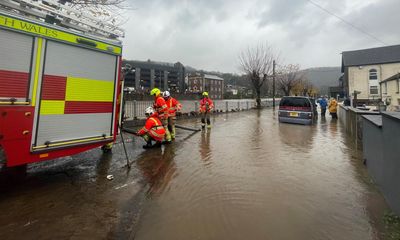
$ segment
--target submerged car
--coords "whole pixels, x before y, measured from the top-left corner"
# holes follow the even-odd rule
[[[283,97],[280,102],[279,106],[278,115],[279,122],[291,123],[308,125],[313,124],[315,117],[317,116],[316,111],[315,103],[311,99],[307,97],[301,97],[295,96],[297,97]]]

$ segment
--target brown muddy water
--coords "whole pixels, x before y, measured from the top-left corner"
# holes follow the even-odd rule
[[[117,144],[112,155],[102,155],[98,149],[74,157],[30,166],[24,178],[2,180],[0,199],[0,239],[207,239],[297,239],[358,239],[362,240],[385,239],[385,228],[383,224],[383,215],[388,209],[384,199],[373,184],[362,162],[361,152],[354,150],[353,144],[346,136],[340,123],[332,120],[328,116],[312,126],[304,126],[278,123],[276,114],[272,110],[253,111],[214,116],[212,129],[191,135],[187,131],[179,130],[176,142],[158,149],[141,150],[141,139],[129,139],[128,151],[133,163],[131,171],[124,167],[125,161],[121,144]],[[200,127],[198,123],[189,120],[183,124]],[[115,176],[111,182],[105,178],[108,174]]]

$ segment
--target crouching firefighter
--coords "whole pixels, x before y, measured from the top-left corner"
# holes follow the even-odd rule
[[[165,132],[166,132],[159,118],[158,117],[158,113],[152,108],[154,107],[149,107],[145,110],[146,118],[147,116],[146,122],[144,127],[139,130],[136,134],[138,136],[142,136],[145,141],[146,141],[146,145],[143,146],[145,149],[153,147],[161,146],[163,140],[165,136]],[[153,146],[152,141],[156,141],[154,145]]]
[[[176,135],[175,123],[176,119],[176,111],[179,111],[182,107],[182,106],[175,98],[171,97],[170,92],[168,91],[164,91],[163,94],[163,98],[165,99],[168,109],[169,107],[168,118],[168,129],[171,135],[171,139],[174,140]]]
[[[169,111],[166,103],[164,99],[161,95],[161,91],[157,88],[153,88],[150,93],[150,95],[154,95],[154,103],[153,107],[154,109],[158,114],[159,119],[160,119],[165,129],[165,139],[166,143],[170,143],[171,141],[171,137],[170,133],[168,129],[168,111]]]
[[[208,92],[203,92],[202,94],[203,98],[200,101],[200,110],[201,118],[202,128],[206,128],[205,127],[207,121],[207,127],[210,128],[211,128],[210,117],[210,115],[214,107],[213,101],[208,97]]]

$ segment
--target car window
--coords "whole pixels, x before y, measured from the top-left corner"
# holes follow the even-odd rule
[[[291,97],[289,98],[283,98],[280,102],[280,106],[284,106],[299,107],[311,107],[310,101],[308,99],[304,98],[301,98]]]

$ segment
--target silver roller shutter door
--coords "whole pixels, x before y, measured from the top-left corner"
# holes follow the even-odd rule
[[[11,98],[15,97],[19,100],[25,100],[27,97],[29,85],[29,77],[31,63],[33,42],[33,37],[31,36],[18,33],[6,30],[0,29],[0,51],[1,55],[0,60],[0,69],[2,76],[0,76],[0,98]],[[18,97],[17,97],[11,93],[17,93]],[[3,89],[2,93],[1,89]]]
[[[75,77],[95,80],[100,81],[111,82],[115,86],[116,68],[116,56],[111,55],[87,49],[60,43],[48,41],[46,54],[44,75],[50,75],[64,77]],[[40,115],[39,120],[36,146],[44,145],[47,141],[51,142],[64,141],[102,136],[103,135],[108,136],[112,135],[111,129],[113,124],[112,113],[87,113],[83,114],[58,114]],[[115,95],[113,100],[115,102]]]

